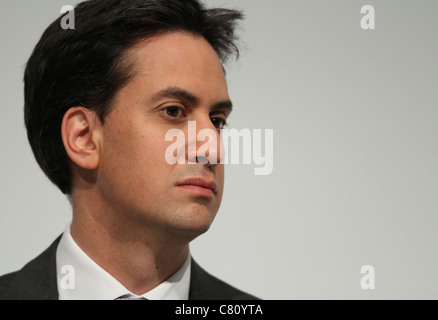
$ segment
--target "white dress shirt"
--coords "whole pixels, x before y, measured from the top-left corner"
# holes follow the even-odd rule
[[[113,300],[121,296],[128,294],[132,297],[140,297],[133,294],[111,275],[91,259],[76,243],[72,237],[70,231],[70,226],[68,226],[63,234],[57,249],[56,257],[57,283],[60,300]],[[184,264],[176,273],[156,287],[148,292],[140,296],[150,300],[188,300],[190,283],[190,272],[191,258],[189,254]]]

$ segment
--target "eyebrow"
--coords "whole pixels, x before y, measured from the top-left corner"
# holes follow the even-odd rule
[[[194,105],[200,105],[201,99],[192,93],[184,89],[177,87],[170,87],[160,91],[153,96],[153,100],[160,100],[158,99],[169,97],[182,99]],[[230,113],[233,108],[233,103],[229,100],[225,100],[212,104],[212,111],[220,109],[228,109]]]

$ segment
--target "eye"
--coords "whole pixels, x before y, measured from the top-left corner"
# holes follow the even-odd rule
[[[216,129],[223,129],[227,124],[226,120],[223,118],[217,117],[213,117],[212,116],[211,121]]]
[[[181,107],[173,106],[168,106],[170,107],[166,107],[161,110],[167,117],[174,118],[174,119],[179,118],[182,116],[184,116],[184,111]]]

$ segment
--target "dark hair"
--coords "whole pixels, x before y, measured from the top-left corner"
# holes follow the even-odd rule
[[[197,0],[90,0],[81,3],[75,7],[75,29],[65,31],[61,26],[62,15],[46,29],[28,61],[24,75],[25,117],[28,139],[38,164],[53,183],[57,185],[64,194],[71,194],[71,177],[68,157],[63,144],[61,134],[61,124],[64,115],[69,108],[80,105],[95,111],[103,123],[115,95],[130,78],[129,59],[124,59],[124,53],[139,41],[164,32],[181,30],[199,35],[206,39],[214,49],[223,63],[234,53],[238,56],[235,31],[236,22],[244,17],[240,11],[219,8],[207,9]]]

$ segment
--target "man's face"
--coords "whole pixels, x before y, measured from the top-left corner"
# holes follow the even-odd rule
[[[134,75],[127,84],[117,93],[113,106],[102,127],[101,136],[97,188],[107,206],[114,212],[137,224],[142,224],[151,229],[182,234],[194,237],[206,231],[212,222],[221,203],[224,181],[224,168],[220,161],[220,137],[217,129],[228,116],[231,110],[226,82],[222,67],[217,55],[205,39],[182,32],[171,32],[137,44],[131,51]],[[190,156],[187,150],[190,143],[188,135],[188,121],[196,121],[196,132],[207,128],[215,131],[218,149],[209,151],[209,160],[216,158],[216,164],[189,164]],[[165,140],[166,132],[174,128],[182,130],[185,135],[185,164],[169,164],[165,159],[166,150],[172,142]],[[197,142],[198,149],[205,142]],[[206,184],[215,189],[210,191]]]

